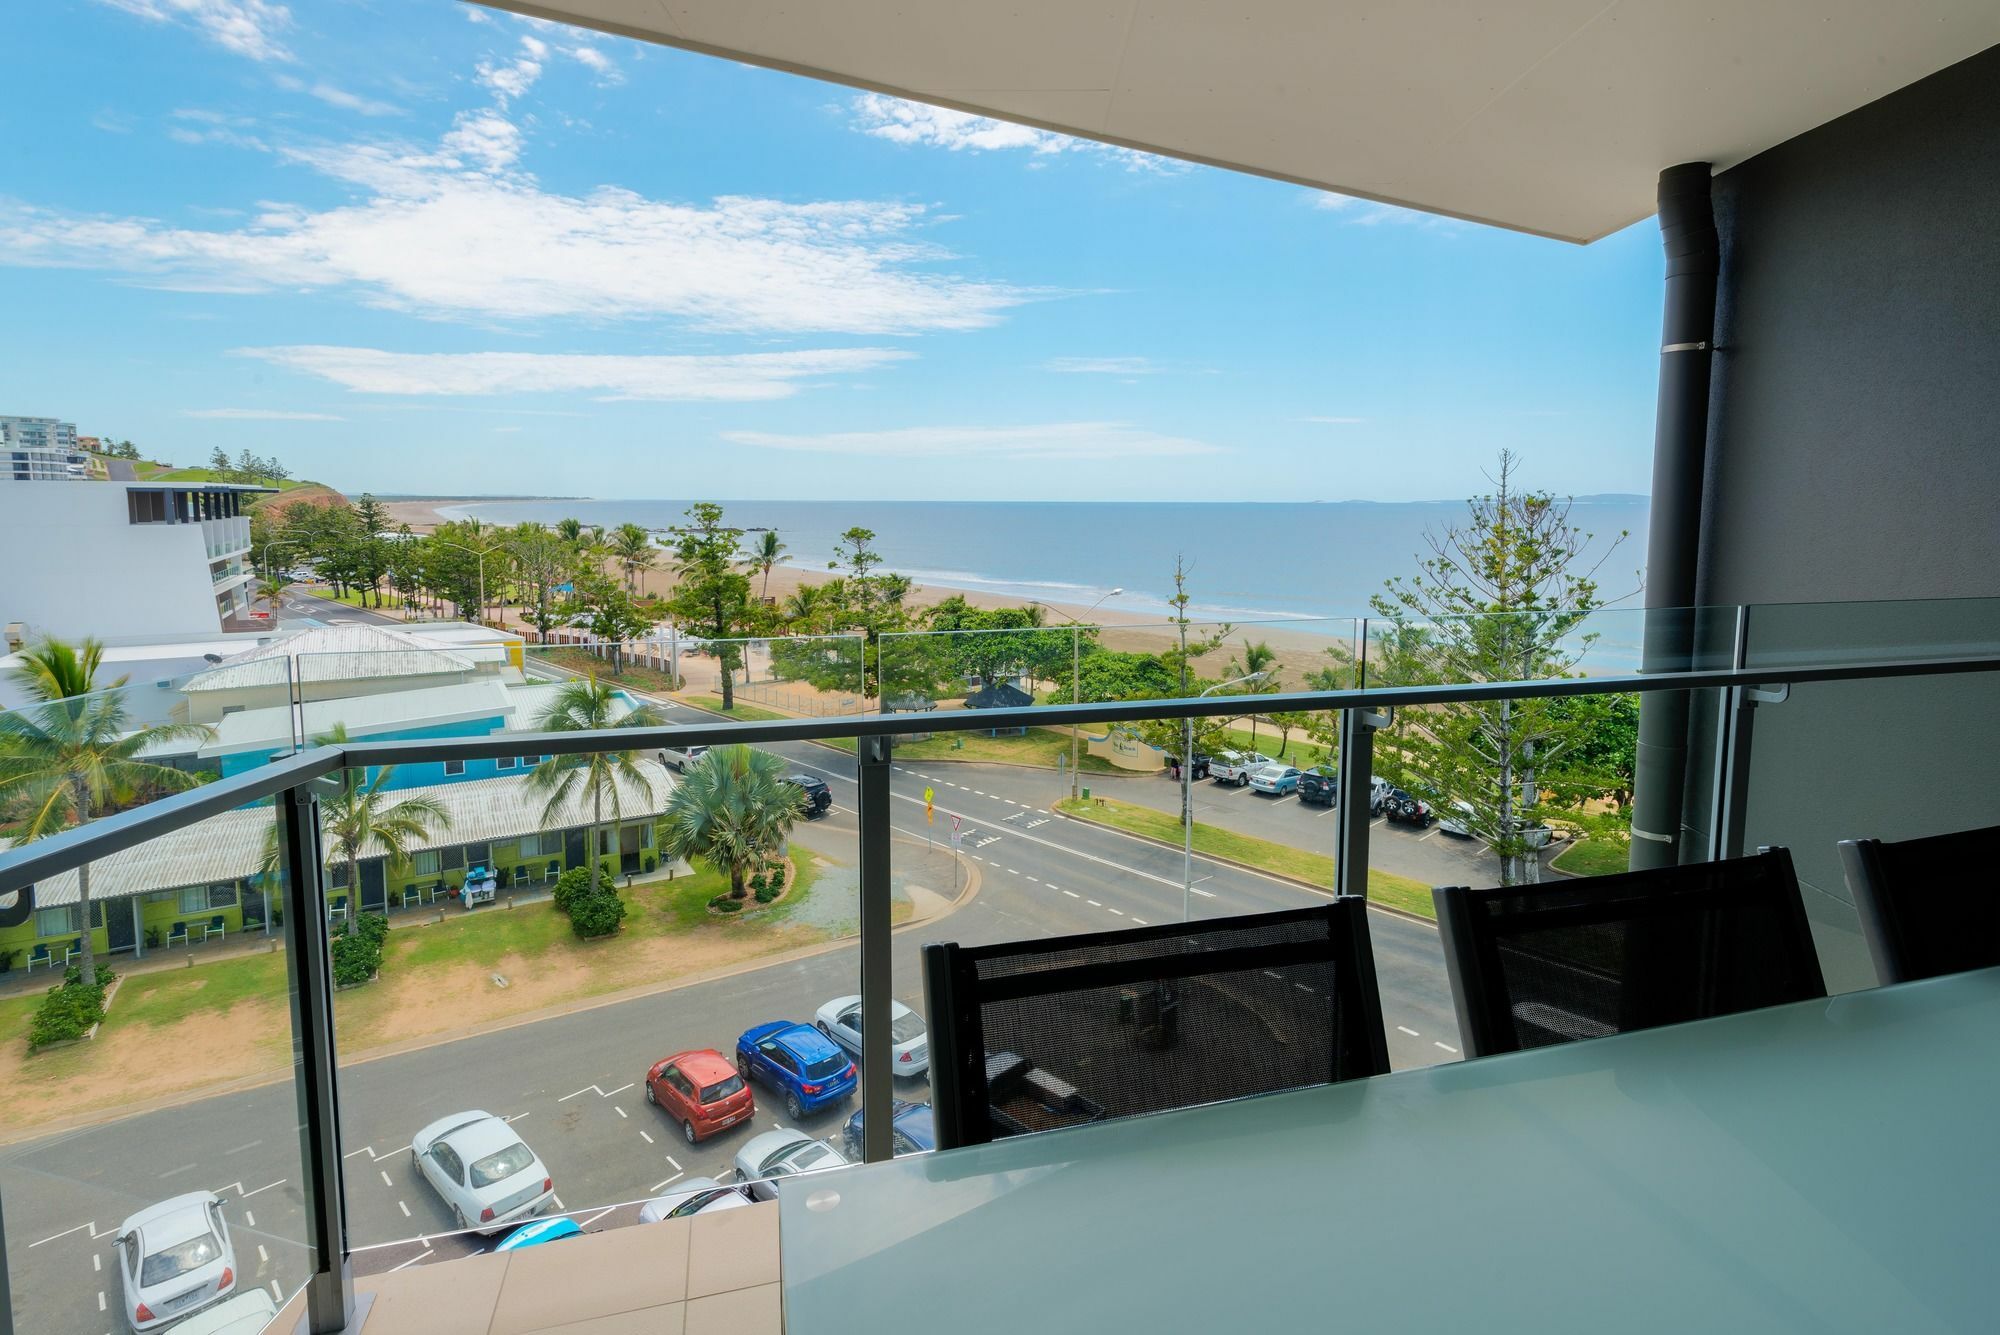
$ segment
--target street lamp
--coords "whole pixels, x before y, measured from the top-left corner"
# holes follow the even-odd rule
[[[1194,735],[1193,715],[1184,719],[1184,746],[1181,767],[1184,835],[1184,899],[1183,922],[1191,919],[1192,866],[1192,801],[1191,794]],[[1200,692],[1198,698],[1204,698],[1227,687],[1259,681],[1270,675],[1270,671],[1258,671],[1217,683]]]
[[[1030,604],[1054,612],[1074,627],[1072,637],[1073,663],[1072,704],[1080,704],[1080,630],[1083,623],[1058,609],[1037,601]],[[1071,766],[1071,798],[1075,800],[1080,794],[1079,779],[1080,745],[1078,724],[1071,725],[1072,741]],[[1093,612],[1111,597],[1123,594],[1123,587],[1116,587],[1107,592],[1086,609],[1086,616]]]

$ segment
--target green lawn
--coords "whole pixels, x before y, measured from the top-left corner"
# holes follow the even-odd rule
[[[375,611],[378,605],[374,598],[352,589],[336,594],[331,586],[313,585],[304,590],[312,596],[354,607]],[[395,609],[401,605],[401,596],[385,589],[380,595],[379,606],[384,609]]]
[[[108,1023],[120,1025],[170,1026],[196,1014],[219,1015],[240,1001],[283,999],[288,989],[286,956],[275,951],[227,959],[211,964],[130,975],[124,978],[112,1006]]]
[[[1334,883],[1335,864],[1332,857],[1196,822],[1193,841],[1195,850],[1330,889]],[[1110,799],[1060,801],[1056,808],[1065,814],[1175,844],[1183,840],[1183,826],[1176,815]],[[1386,905],[1432,919],[1435,915],[1429,886],[1416,880],[1371,868],[1368,877],[1369,897]]]
[[[1580,837],[1549,864],[1556,870],[1582,876],[1617,874],[1629,870],[1629,841],[1609,835]]]
[[[740,721],[775,721],[792,720],[795,716],[736,699],[731,709],[724,710],[719,696],[702,694],[672,697],[676,702],[717,715],[722,718]]]
[[[894,749],[897,757],[904,760],[948,760],[1009,763],[1056,769],[1059,760],[1066,770],[1072,745],[1067,730],[1034,728],[1023,735],[994,737],[975,732],[941,733],[925,741],[898,741]],[[1080,757],[1079,770],[1084,773],[1131,773],[1087,752],[1087,742]],[[826,744],[851,752],[856,748],[853,739],[834,739]]]
[[[147,480],[190,482],[215,482],[225,480],[215,470],[204,467],[189,467],[154,473],[147,476]],[[282,492],[317,484],[304,480],[288,479],[274,484],[276,489]],[[255,485],[274,485],[264,482],[260,482]],[[140,471],[135,468],[135,476]]]

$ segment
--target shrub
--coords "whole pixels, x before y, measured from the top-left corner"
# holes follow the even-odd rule
[[[380,952],[389,932],[389,921],[383,914],[365,912],[358,915],[355,921],[354,930],[362,939],[369,941]]]
[[[761,871],[752,875],[748,881],[748,888],[760,896],[767,886],[767,878]]]
[[[64,983],[51,988],[38,1006],[30,1024],[29,1039],[31,1049],[80,1038],[104,1018],[104,997],[111,971],[100,968],[97,974],[106,981],[95,986],[87,985],[80,981],[80,969],[73,966],[67,971]]]
[[[579,939],[608,935],[617,931],[628,910],[621,896],[608,885],[603,885],[594,896],[587,891],[572,899],[568,910],[573,932]]]
[[[574,901],[578,898],[588,894],[590,885],[590,873],[587,866],[565,870],[557,879],[553,893],[553,907],[559,912],[568,914]]]
[[[95,970],[98,988],[106,988],[116,978],[116,974],[104,963],[97,961]],[[62,986],[77,986],[83,984],[81,965],[71,964],[66,968]]]
[[[383,957],[382,942],[387,930],[386,920],[379,915],[363,914],[354,928],[344,925],[339,933],[332,938],[330,948],[335,983],[341,987],[368,983],[379,971]],[[379,934],[369,923],[370,918],[382,923]]]
[[[777,885],[765,885],[755,889],[754,896],[757,902],[761,904],[768,904],[777,898],[781,891],[781,887]]]
[[[736,913],[741,911],[743,907],[742,901],[732,898],[728,893],[713,897],[709,902],[709,907],[724,913]]]

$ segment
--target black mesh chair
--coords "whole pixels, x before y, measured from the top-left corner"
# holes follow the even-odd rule
[[[1887,985],[2000,964],[2000,828],[1993,827],[1891,843],[1871,839],[1840,842],[1846,878],[1880,982]]]
[[[1432,892],[1465,1055],[1480,1056],[1622,1033],[1827,995],[1789,854],[1780,847],[1745,858],[1499,889],[1439,888]]]
[[[1024,1133],[1384,1073],[1388,1062],[1364,903],[1356,897],[1309,909],[980,947],[929,943],[923,952],[936,1132],[941,1149]]]

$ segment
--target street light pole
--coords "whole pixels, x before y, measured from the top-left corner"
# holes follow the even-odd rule
[[[1072,704],[1080,704],[1080,634],[1083,622],[1043,603],[1035,602],[1030,605],[1043,607],[1045,611],[1054,611],[1072,625],[1072,657],[1073,663]],[[1080,796],[1080,736],[1078,726],[1071,724],[1072,744],[1070,762],[1070,796],[1073,800]],[[1086,609],[1086,616],[1093,612],[1111,597],[1123,594],[1123,587],[1116,587],[1106,593]]]
[[[1181,767],[1184,838],[1184,899],[1183,922],[1191,921],[1192,861],[1192,765],[1194,740],[1193,715],[1184,719],[1184,743]],[[1230,686],[1259,681],[1269,675],[1269,671],[1260,671],[1214,684],[1200,692],[1198,698],[1205,698],[1217,691]]]

